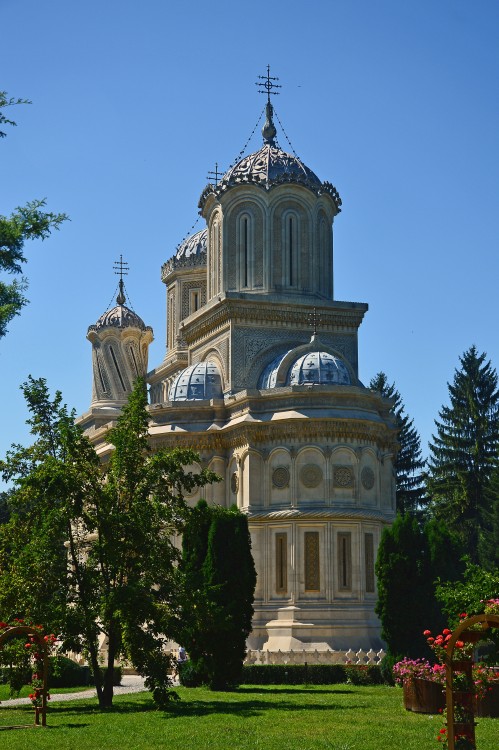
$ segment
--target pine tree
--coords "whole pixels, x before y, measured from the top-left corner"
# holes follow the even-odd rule
[[[489,527],[488,519],[492,511],[489,489],[491,477],[498,464],[499,418],[499,398],[497,374],[485,353],[479,354],[473,345],[460,359],[460,369],[456,369],[453,382],[448,384],[450,405],[443,406],[436,421],[437,433],[430,445],[431,453],[427,483],[434,515],[444,521],[461,536],[465,551],[475,563],[480,562],[480,547]]]
[[[371,381],[369,385],[370,389],[379,392],[383,396],[394,400],[392,411],[395,416],[399,430],[398,435],[399,449],[394,465],[396,476],[396,508],[401,513],[410,512],[414,513],[425,504],[425,490],[422,473],[425,463],[422,457],[420,437],[414,425],[414,421],[406,414],[402,398],[394,383],[389,384],[385,373],[379,372]]]

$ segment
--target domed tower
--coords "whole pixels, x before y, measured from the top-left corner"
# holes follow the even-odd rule
[[[329,182],[322,182],[297,156],[284,152],[275,141],[276,130],[273,121],[273,108],[269,98],[266,108],[267,118],[262,130],[264,144],[258,151],[243,158],[225,174],[218,184],[207,186],[201,197],[199,206],[208,226],[208,301],[222,293],[249,292],[256,294],[272,294],[285,300],[303,295],[328,300],[333,299],[332,222],[340,210],[341,200],[337,191]]]
[[[119,291],[116,301],[116,306],[104,313],[94,325],[88,327],[87,338],[92,344],[93,378],[91,407],[112,408],[121,407],[125,404],[137,378],[147,376],[148,348],[153,339],[153,332],[134,311],[125,305],[124,285],[122,276],[127,265],[120,259],[119,265],[120,269]]]
[[[308,662],[315,651],[381,648],[380,625],[375,613],[376,585],[374,564],[382,530],[395,518],[395,485],[396,425],[388,401],[361,384],[358,367],[358,329],[369,306],[360,302],[338,301],[333,295],[333,223],[341,208],[340,196],[331,183],[322,181],[296,154],[284,151],[278,144],[270,95],[273,81],[268,72],[264,93],[268,93],[262,147],[241,159],[203,191],[198,206],[207,226],[183,242],[161,271],[167,290],[167,353],[161,365],[148,374],[151,398],[151,446],[192,447],[200,454],[200,462],[224,478],[222,482],[204,488],[202,496],[209,502],[229,507],[235,503],[248,517],[257,576],[250,649],[280,653],[302,649]],[[188,499],[194,504],[202,495],[195,490]]]

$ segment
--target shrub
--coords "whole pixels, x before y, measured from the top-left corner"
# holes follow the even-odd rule
[[[301,664],[303,665],[248,665],[243,668],[242,680],[244,684],[309,684],[319,685],[338,684],[349,682],[354,685],[375,684],[381,684],[384,682],[379,665],[344,665],[340,664],[312,665]]]
[[[180,684],[185,687],[198,687],[209,682],[208,675],[198,667],[200,666],[189,660],[184,663],[178,665],[178,672]]]
[[[91,673],[89,667],[80,665],[65,656],[60,655],[49,658],[49,687],[52,688],[85,686],[91,684]]]

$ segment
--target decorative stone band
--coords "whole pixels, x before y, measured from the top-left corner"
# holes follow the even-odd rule
[[[392,509],[388,508],[382,510],[366,508],[359,508],[350,506],[340,507],[336,506],[325,509],[318,509],[300,510],[296,508],[271,511],[251,511],[250,518],[252,523],[265,523],[269,521],[308,520],[333,520],[349,518],[350,519],[376,521],[385,523],[393,520],[395,513]]]
[[[351,649],[347,651],[335,650],[312,650],[268,651],[248,650],[244,664],[248,665],[259,664],[340,664],[367,665],[379,665],[386,654],[383,649],[376,652],[371,649],[367,652],[361,649],[357,651]]]
[[[249,173],[231,180],[223,180],[216,185],[208,184],[204,189],[199,200],[198,207],[202,211],[209,195],[214,195],[217,199],[222,195],[230,188],[237,185],[251,184],[259,187],[264,190],[268,191],[282,184],[299,184],[307,188],[319,196],[323,194],[329,195],[333,201],[338,214],[341,210],[342,201],[338,191],[330,182],[326,181],[319,183],[315,180],[310,179],[307,175],[300,176],[296,174],[282,174],[272,180],[262,181],[260,176]]]
[[[305,329],[309,328],[310,305],[305,306],[288,305],[280,307],[266,303],[263,299],[257,302],[237,300],[225,297],[222,305],[218,305],[204,315],[201,319],[193,321],[184,327],[184,335],[187,342],[199,344],[207,337],[211,339],[214,332],[230,323],[234,324],[239,321],[246,325],[250,323],[271,323],[276,327],[301,328]],[[367,304],[361,303],[347,303],[348,306],[338,305],[334,307],[317,306],[317,310],[321,317],[321,332],[355,332],[359,327],[367,310]]]

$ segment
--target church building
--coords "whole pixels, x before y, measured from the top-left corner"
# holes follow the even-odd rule
[[[93,389],[91,407],[79,420],[99,452],[106,454],[106,428],[115,420],[138,375],[146,375],[150,391],[150,441],[153,448],[181,446],[196,449],[202,463],[224,479],[192,494],[187,501],[194,505],[200,497],[225,507],[235,504],[248,516],[257,575],[253,628],[247,646],[258,651],[381,649],[380,624],[374,610],[377,595],[374,564],[382,530],[395,518],[395,483],[393,463],[397,447],[395,420],[389,410],[392,403],[364,386],[358,379],[358,330],[368,305],[335,299],[333,280],[333,225],[341,210],[340,194],[330,182],[322,180],[295,155],[283,150],[277,140],[271,96],[276,81],[267,72],[263,86],[268,95],[262,147],[243,158],[204,189],[198,204],[204,227],[184,241],[160,269],[166,289],[167,344],[164,360],[148,372],[148,348],[154,333],[126,303],[122,280],[116,306],[102,315],[88,330],[93,360]]]

